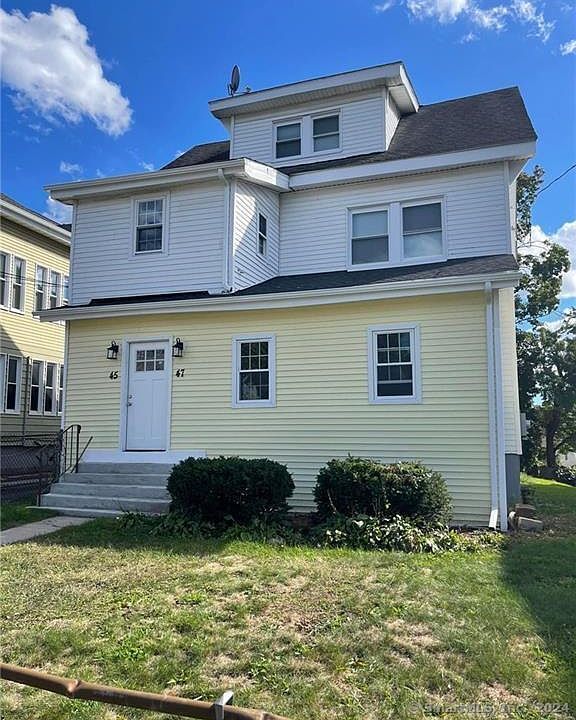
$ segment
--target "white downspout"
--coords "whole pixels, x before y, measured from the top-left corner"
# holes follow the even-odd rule
[[[506,532],[508,524],[507,501],[506,472],[505,445],[504,410],[503,393],[503,377],[502,356],[501,337],[500,304],[499,290],[494,290],[492,307],[494,316],[494,344],[495,366],[496,412],[497,425],[498,469],[499,491],[500,523],[500,529]]]
[[[233,242],[234,210],[233,205],[234,199],[234,195],[232,183],[226,176],[223,169],[219,167],[218,172],[218,177],[225,185],[224,221],[225,231],[225,240],[223,244],[223,282],[224,292],[232,292],[234,283],[233,276]]]
[[[487,361],[488,393],[488,412],[490,460],[491,500],[491,506],[489,524],[489,528],[496,529],[498,520],[498,467],[497,463],[496,412],[495,383],[494,354],[494,341],[492,303],[492,283],[489,281],[485,283],[486,317]]]

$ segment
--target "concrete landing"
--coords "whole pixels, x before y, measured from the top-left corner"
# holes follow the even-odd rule
[[[84,524],[92,518],[73,517],[65,516],[58,516],[39,521],[22,525],[5,530],[0,533],[0,545],[7,545],[19,542],[23,542],[40,536],[52,533],[67,527]]]

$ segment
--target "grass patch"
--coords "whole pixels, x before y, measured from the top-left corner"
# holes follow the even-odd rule
[[[58,513],[45,509],[32,509],[27,506],[36,505],[36,496],[23,499],[9,503],[3,502],[0,507],[0,530],[6,530],[6,529],[56,516]]]
[[[227,688],[235,689],[235,704],[266,709],[297,720],[372,720],[434,717],[471,718],[465,706],[493,703],[492,717],[531,719],[569,717],[576,708],[575,645],[576,601],[576,539],[565,530],[538,536],[515,537],[503,548],[429,555],[269,546],[259,543],[155,537],[109,520],[98,520],[29,543],[2,548],[2,656],[8,662],[113,685],[212,699]],[[48,720],[75,718],[150,720],[161,716],[140,711],[72,701],[4,682],[3,714],[16,720],[33,717]],[[536,488],[537,500],[552,517],[576,514],[571,494],[553,484]]]

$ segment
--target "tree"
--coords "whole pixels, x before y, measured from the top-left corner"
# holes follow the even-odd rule
[[[523,274],[516,296],[518,363],[520,406],[532,423],[524,466],[532,466],[540,454],[543,437],[545,442],[545,462],[548,467],[556,469],[558,453],[576,448],[576,313],[569,313],[558,324],[545,323],[544,319],[558,308],[563,275],[570,267],[568,250],[546,238],[537,248],[531,242],[531,211],[544,177],[543,169],[537,166],[532,173],[521,173],[517,182],[517,241],[520,252],[519,261]]]

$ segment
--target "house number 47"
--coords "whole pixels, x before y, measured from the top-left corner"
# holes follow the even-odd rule
[[[184,376],[185,372],[185,370],[184,368],[180,368],[176,370],[176,377],[180,378]]]

